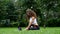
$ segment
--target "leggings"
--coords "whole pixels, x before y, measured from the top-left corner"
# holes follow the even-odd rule
[[[39,30],[40,29],[38,25],[34,25],[32,24],[29,28],[28,30]]]

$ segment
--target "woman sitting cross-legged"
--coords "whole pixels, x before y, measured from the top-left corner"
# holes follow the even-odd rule
[[[29,23],[27,27],[26,26],[26,30],[39,30],[40,29],[38,25],[37,21],[36,17],[37,18],[36,14],[33,10],[29,9],[27,9],[26,12],[27,18],[29,21]]]

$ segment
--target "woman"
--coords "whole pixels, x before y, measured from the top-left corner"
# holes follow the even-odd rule
[[[29,9],[27,9],[26,12],[27,18],[29,21],[29,23],[27,27],[26,26],[26,30],[39,30],[39,27],[37,23],[37,19],[35,18],[37,18],[36,14],[33,10]]]

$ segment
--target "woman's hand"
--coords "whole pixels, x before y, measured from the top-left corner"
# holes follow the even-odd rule
[[[26,30],[30,29],[28,28],[27,26]]]

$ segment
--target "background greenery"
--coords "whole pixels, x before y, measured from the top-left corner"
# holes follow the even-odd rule
[[[60,25],[60,0],[0,0],[0,27],[5,27],[3,26],[8,27],[15,27],[19,25],[22,26],[27,26],[28,23],[26,19],[26,9],[30,8],[31,9],[35,11],[38,17],[37,18],[39,26],[43,26],[46,27],[44,26],[53,27],[53,26],[57,27],[55,26],[59,27]]]

